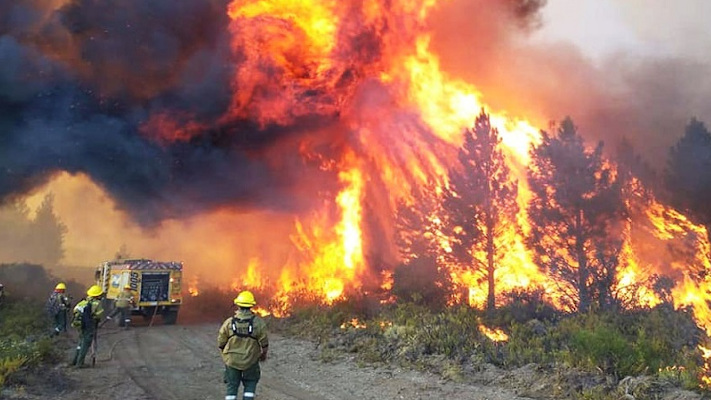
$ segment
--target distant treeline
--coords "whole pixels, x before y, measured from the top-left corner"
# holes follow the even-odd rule
[[[5,295],[17,299],[26,299],[43,300],[47,299],[57,283],[61,281],[67,285],[67,294],[73,297],[73,302],[77,302],[83,296],[86,289],[85,286],[72,280],[67,281],[53,276],[41,265],[25,263],[16,263],[12,264],[0,264],[0,283],[4,284]]]

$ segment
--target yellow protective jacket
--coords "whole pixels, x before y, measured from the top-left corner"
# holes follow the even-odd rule
[[[236,312],[234,317],[229,318],[224,321],[219,330],[217,340],[217,344],[221,352],[224,363],[228,366],[243,371],[247,369],[258,362],[263,351],[266,352],[268,345],[268,338],[266,324],[263,319],[251,312],[251,310],[243,310],[241,309]]]
[[[130,306],[130,304],[133,299],[133,295],[131,291],[128,291],[124,290],[117,295],[115,302],[115,307],[120,308],[126,308]]]
[[[94,321],[96,326],[102,318],[104,313],[104,310],[99,299],[93,298],[88,298],[82,300],[75,306],[73,311],[74,317],[72,323],[73,327],[81,329],[81,321],[83,312],[85,307],[90,303],[91,305],[92,317]]]

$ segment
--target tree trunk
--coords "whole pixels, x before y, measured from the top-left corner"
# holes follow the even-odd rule
[[[576,257],[578,264],[578,277],[577,288],[579,296],[578,312],[585,312],[589,311],[591,299],[587,284],[588,276],[588,271],[587,260],[584,249],[584,243],[585,239],[582,233],[583,215],[583,210],[579,210],[576,217]]]
[[[487,235],[486,239],[487,265],[488,290],[487,305],[487,310],[491,311],[495,310],[495,255],[494,232],[494,219],[492,215],[487,215]]]

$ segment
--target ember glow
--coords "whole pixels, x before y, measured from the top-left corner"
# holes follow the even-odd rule
[[[352,318],[350,321],[342,323],[340,326],[341,329],[346,329],[350,328],[359,329],[363,329],[367,328],[367,325],[359,321],[358,318]],[[385,326],[386,325],[381,325],[381,327]]]
[[[502,330],[497,328],[493,329],[487,327],[483,325],[479,325],[478,329],[482,334],[486,336],[491,340],[495,342],[506,342],[509,338],[507,334]]]

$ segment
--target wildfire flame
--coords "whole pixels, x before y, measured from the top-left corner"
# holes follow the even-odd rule
[[[198,288],[199,283],[197,277],[194,277],[188,280],[188,292],[191,297],[194,297],[199,296],[200,292]]]
[[[486,336],[491,340],[495,342],[504,342],[508,341],[509,337],[504,331],[498,328],[491,329],[483,325],[479,325],[478,328],[480,332]]]
[[[711,366],[709,361],[711,358],[711,349],[707,348],[703,346],[699,346],[699,348],[702,352],[702,356],[704,361],[703,369],[704,373],[701,377],[702,385],[706,387],[711,387]]]
[[[363,329],[368,328],[366,324],[359,321],[358,318],[352,318],[350,321],[342,323],[340,326],[341,329],[346,329],[350,327],[357,329]]]

